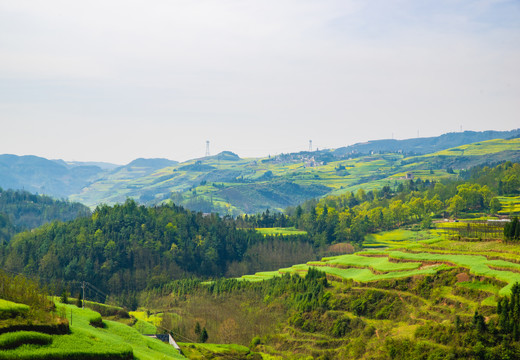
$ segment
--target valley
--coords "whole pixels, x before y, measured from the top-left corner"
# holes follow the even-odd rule
[[[231,152],[178,164],[162,159],[134,161],[130,167],[105,169],[105,179],[93,182],[73,199],[87,201],[90,209],[76,202],[58,201],[47,196],[3,189],[0,193],[1,276],[0,305],[0,358],[41,359],[54,358],[95,359],[324,359],[487,359],[520,358],[519,306],[520,286],[520,205],[520,143],[518,139],[497,139],[462,145],[430,154],[377,153],[330,157],[329,151],[280,155],[264,159],[242,159]],[[172,335],[180,349],[143,335]]]

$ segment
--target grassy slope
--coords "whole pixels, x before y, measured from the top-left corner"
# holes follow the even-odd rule
[[[65,358],[74,356],[86,358],[103,358],[110,355],[116,358],[125,354],[133,354],[136,359],[146,360],[161,359],[180,359],[184,358],[172,347],[157,340],[142,336],[138,331],[118,322],[104,320],[104,328],[97,328],[90,325],[90,321],[100,318],[100,314],[89,309],[80,309],[73,305],[58,304],[58,312],[65,313],[69,321],[71,333],[67,335],[51,335],[52,343],[45,345],[24,345],[15,349],[0,351],[0,359]],[[32,339],[38,335],[34,335],[24,343],[31,344]],[[4,337],[14,335],[4,334]]]
[[[134,197],[146,203],[157,203],[169,198],[172,191],[180,194],[176,202],[186,204],[200,202],[222,213],[254,213],[268,208],[281,209],[301,202],[306,199],[331,194],[338,194],[348,191],[355,191],[361,186],[365,189],[379,188],[385,185],[392,185],[409,171],[424,179],[434,180],[453,175],[445,173],[447,166],[464,167],[468,164],[476,164],[480,161],[490,161],[511,158],[511,152],[516,153],[520,150],[520,138],[512,140],[494,140],[477,143],[422,156],[406,158],[399,154],[378,154],[345,160],[335,161],[315,167],[307,167],[304,160],[296,160],[286,163],[261,159],[219,160],[214,158],[200,159],[202,167],[197,168],[195,160],[160,169],[150,174],[144,173],[142,177],[137,170],[130,173],[118,173],[93,183],[80,194],[71,196],[72,200],[80,201],[90,206],[103,202],[109,204],[123,201],[128,197]],[[285,181],[297,184],[300,188],[285,186]],[[346,171],[335,171],[340,166],[344,166]],[[272,177],[266,177],[265,173],[272,173]]]

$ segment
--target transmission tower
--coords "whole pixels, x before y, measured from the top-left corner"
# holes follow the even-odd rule
[[[205,156],[210,156],[210,154],[209,145],[210,143],[207,139],[206,144],[206,149]]]
[[[312,152],[312,140],[309,140],[309,152]]]

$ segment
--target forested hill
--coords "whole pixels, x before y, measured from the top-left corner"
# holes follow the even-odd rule
[[[17,234],[8,246],[3,263],[5,269],[34,276],[39,275],[55,284],[61,280],[70,281],[79,279],[88,281],[104,291],[114,294],[140,290],[151,285],[192,275],[205,276],[223,276],[230,262],[242,260],[247,247],[265,238],[256,232],[236,229],[234,220],[215,215],[205,216],[200,213],[194,213],[173,205],[169,206],[151,207],[138,206],[134,201],[130,200],[121,205],[98,207],[92,215],[64,223],[51,223],[29,232]]]
[[[72,220],[78,217],[91,215],[88,207],[78,203],[54,199],[48,196],[32,194],[26,191],[18,190],[4,190],[0,188],[0,234],[0,240],[9,240],[10,236],[17,232],[38,227],[44,224],[55,220],[66,221]]]
[[[428,228],[433,218],[470,212],[472,217],[501,212],[500,195],[518,195],[520,191],[520,165],[507,162],[493,168],[483,167],[473,168],[460,175],[468,181],[447,179],[437,182],[418,179],[400,182],[396,187],[385,186],[382,190],[359,191],[339,196],[332,196],[291,209],[287,215],[271,213],[235,218],[191,212],[173,204],[154,207],[139,206],[132,199],[112,207],[105,205],[97,208],[92,215],[63,223],[55,222],[31,231],[18,234],[1,250],[2,264],[7,270],[43,277],[56,283],[81,279],[88,281],[106,292],[115,294],[132,293],[161,284],[171,279],[195,276],[209,277],[250,273],[254,262],[258,263],[266,253],[265,244],[270,245],[270,257],[285,256],[308,249],[302,256],[308,260],[331,245],[348,242],[358,247],[366,234],[396,228],[405,224],[420,223],[419,227]],[[295,226],[309,233],[285,240],[266,237],[250,229],[271,226]],[[265,261],[261,264],[264,270],[273,270],[273,264]],[[302,261],[292,257],[290,262]],[[276,268],[289,265],[280,263]]]

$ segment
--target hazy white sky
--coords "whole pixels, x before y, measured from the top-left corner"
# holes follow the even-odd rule
[[[310,138],[316,148],[333,148],[378,138],[429,136],[460,130],[509,130],[520,126],[520,0],[173,0],[91,0],[87,1],[53,0],[0,0],[0,153],[27,154],[69,160],[126,163],[138,157],[163,157],[180,161],[205,155],[205,141],[210,140],[212,154],[228,149],[244,157],[307,150]]]

